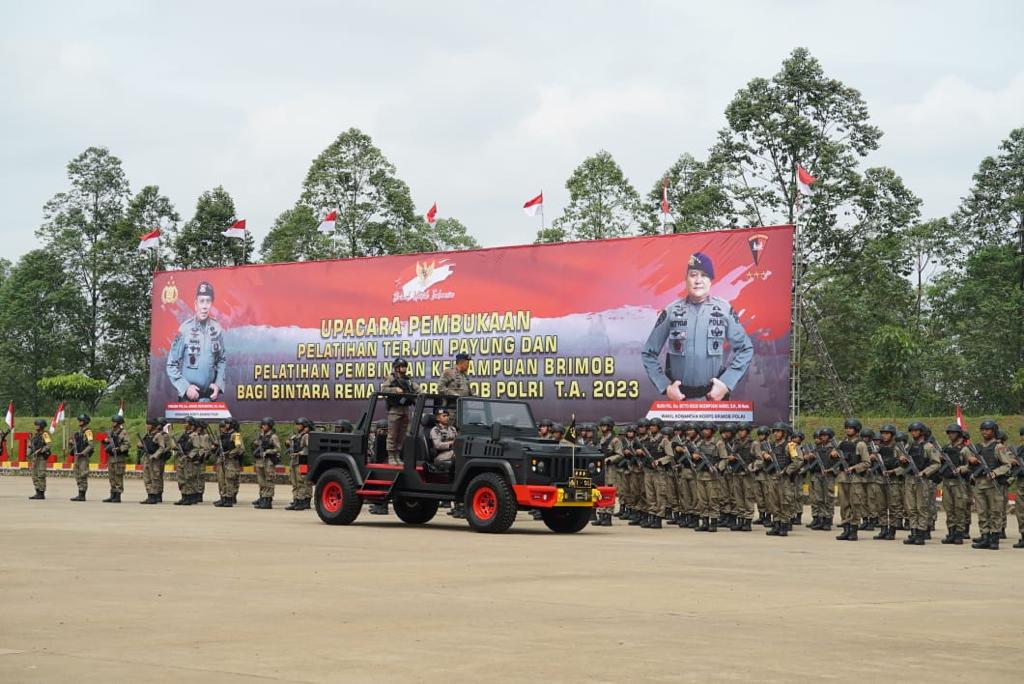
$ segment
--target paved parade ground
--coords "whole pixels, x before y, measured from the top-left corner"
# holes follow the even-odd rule
[[[327,527],[312,512],[256,511],[249,506],[256,488],[243,484],[237,508],[141,506],[142,482],[130,479],[121,505],[102,504],[105,481],[92,480],[87,503],[72,503],[73,479],[50,478],[46,501],[28,501],[32,485],[27,477],[1,477],[0,482],[0,566],[4,590],[0,615],[0,682],[250,681],[341,682],[440,681],[860,681],[1019,681],[1024,663],[1024,551],[1010,548],[1017,535],[1011,518],[1008,540],[997,553],[938,544],[939,534],[923,548],[883,541],[836,542],[833,535],[798,527],[789,539],[766,538],[762,531],[708,535],[680,529],[642,530],[621,524],[561,537],[521,513],[510,534],[479,535],[442,514],[426,528],[410,528],[393,517],[362,515],[352,527]],[[172,482],[164,497],[175,500]]]

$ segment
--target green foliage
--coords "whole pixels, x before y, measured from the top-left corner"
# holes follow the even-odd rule
[[[37,382],[40,392],[56,401],[77,401],[93,409],[106,388],[106,382],[90,378],[82,373],[78,372],[67,374],[44,377]]]
[[[479,249],[480,245],[469,233],[467,227],[454,217],[437,218],[433,228],[428,227],[423,230],[431,243],[432,251],[447,251]]]
[[[560,232],[556,236],[570,240],[604,239],[631,235],[650,226],[651,218],[644,213],[639,195],[610,154],[603,150],[581,162],[566,183],[571,200],[561,216],[553,222],[553,228]],[[539,232],[537,241],[553,241],[548,238],[553,234],[543,235]]]
[[[36,249],[24,255],[12,269],[0,288],[0,329],[3,335],[3,352],[0,356],[0,394],[27,404],[33,412],[44,412],[44,397],[37,384],[39,378],[82,367],[90,359],[85,342],[91,321],[87,304],[77,284],[68,273],[59,254]]]
[[[251,232],[247,232],[244,240],[224,236],[222,232],[231,227],[238,219],[233,200],[228,192],[220,185],[202,194],[198,199],[194,216],[179,230],[171,230],[176,267],[187,269],[240,265],[252,262],[254,255],[254,243]]]
[[[725,187],[724,171],[721,167],[697,160],[690,154],[684,153],[665,173],[663,178],[668,180],[667,192],[670,209],[668,223],[672,223],[672,233],[683,233],[730,228],[738,222],[737,217],[733,215],[731,203]],[[664,180],[658,180],[646,198],[653,214],[649,224],[653,227],[660,225],[660,208]]]
[[[332,246],[331,238],[317,231],[320,221],[309,207],[300,203],[279,215],[271,229],[261,244],[261,259],[266,263],[309,261],[330,258]]]
[[[60,255],[63,270],[80,285],[88,307],[82,344],[86,348],[88,372],[95,377],[114,379],[113,360],[102,355],[100,341],[105,338],[109,325],[104,314],[107,303],[109,283],[119,271],[122,246],[113,234],[116,226],[123,218],[129,191],[128,181],[121,166],[121,161],[105,148],[90,147],[68,164],[67,170],[70,189],[54,196],[44,207],[44,223],[37,232],[49,249]]]
[[[974,185],[954,217],[954,221],[964,230],[965,237],[977,244],[990,244],[1017,240],[1024,252],[1024,128],[1018,128],[1011,131],[1006,139],[1000,145],[1001,154],[984,158],[973,177]]]
[[[424,233],[425,223],[417,217],[408,187],[397,175],[397,170],[374,144],[369,136],[354,127],[344,132],[313,161],[304,181],[300,204],[306,206],[317,221],[332,210],[337,210],[336,233],[331,237],[331,255],[335,257],[354,257],[413,252],[429,242]]]

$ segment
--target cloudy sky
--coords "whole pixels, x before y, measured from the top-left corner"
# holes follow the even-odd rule
[[[885,137],[867,164],[892,166],[924,201],[925,216],[945,215],[958,204],[981,157],[993,153],[1011,128],[1024,125],[1024,2],[527,2],[109,2],[4,2],[0,9],[0,254],[12,260],[33,247],[44,201],[66,187],[65,164],[89,145],[105,146],[122,159],[133,190],[156,183],[187,219],[200,192],[221,184],[229,191],[259,242],[278,213],[294,204],[309,163],[340,132],[354,125],[369,133],[406,180],[421,211],[437,200],[441,216],[457,216],[485,246],[532,242],[538,225],[518,208],[543,188],[550,221],[566,202],[565,180],[580,160],[602,148],[611,152],[643,194],[682,151],[702,158],[724,121],[723,110],[735,92],[754,76],[771,76],[794,46],[807,46],[828,73],[861,91]]]

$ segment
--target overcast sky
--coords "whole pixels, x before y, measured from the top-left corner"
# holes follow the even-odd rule
[[[90,2],[3,2],[0,13],[0,254],[13,260],[34,246],[43,203],[66,186],[65,164],[88,146],[106,146],[122,160],[133,190],[156,183],[187,219],[201,191],[223,184],[259,243],[277,215],[294,204],[310,161],[342,131],[354,125],[371,135],[410,187],[419,211],[437,200],[440,216],[457,216],[485,246],[531,242],[539,225],[520,211],[521,203],[543,189],[549,222],[566,202],[565,181],[579,161],[603,148],[611,152],[643,195],[683,151],[702,159],[724,121],[723,110],[737,90],[753,77],[773,75],[794,46],[807,46],[830,75],[863,92],[873,121],[886,133],[867,164],[892,166],[924,201],[925,217],[944,215],[955,208],[981,158],[994,152],[1012,128],[1024,125],[1024,2],[524,2]]]

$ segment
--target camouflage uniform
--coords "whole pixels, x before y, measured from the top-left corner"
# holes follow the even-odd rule
[[[469,379],[467,374],[459,371],[456,367],[452,366],[445,369],[442,374],[440,381],[439,393],[446,396],[459,397],[471,396],[471,391]]]
[[[289,439],[289,477],[292,488],[293,502],[285,509],[292,510],[304,510],[309,508],[309,502],[312,497],[312,486],[302,469],[308,463],[309,443],[309,427],[313,423],[306,421]]]
[[[758,432],[758,439],[754,440],[751,447],[752,471],[754,483],[754,493],[758,514],[758,519],[751,522],[755,524],[766,524],[768,516],[768,484],[766,470],[766,462],[764,458],[764,453],[771,448],[767,438],[768,433]]]
[[[123,418],[121,422],[115,423],[107,438],[106,447],[108,459],[107,464],[111,496],[103,501],[119,503],[124,487],[124,477],[128,455],[131,447],[127,431],[123,427]]]
[[[794,513],[795,505],[791,478],[799,468],[799,454],[794,443],[788,441],[789,428],[776,426],[773,430],[774,441],[766,448],[762,448],[762,456],[768,456],[765,468],[767,479],[767,503],[772,516],[773,524],[766,534],[772,536],[787,536],[792,527],[791,519]]]
[[[164,486],[164,464],[171,454],[170,437],[161,430],[158,425],[153,423],[142,440],[141,450],[143,463],[143,479],[148,498],[141,503],[153,504],[161,502]]]
[[[938,472],[942,465],[941,455],[937,447],[925,440],[922,433],[918,439],[913,437],[905,455],[901,455],[901,460],[907,461],[907,466],[904,470],[904,501],[911,528],[911,535],[904,543],[915,545],[923,545],[929,526],[928,496],[934,499],[934,485],[930,478]],[[920,473],[915,475],[915,470]]]
[[[235,424],[230,422],[225,425],[228,429],[219,434],[219,446],[215,468],[217,476],[220,499],[214,505],[220,507],[230,507],[237,503],[237,494],[239,487],[242,460],[245,452],[242,438]]]
[[[696,531],[716,532],[723,497],[719,462],[727,456],[724,444],[713,437],[713,430],[705,435],[708,430],[704,429],[695,444],[697,453],[691,454],[696,472],[696,490],[699,514],[702,519]]]
[[[254,460],[254,469],[256,473],[259,491],[258,499],[252,502],[258,508],[271,509],[274,495],[275,467],[280,458],[281,448],[280,438],[273,428],[273,423],[265,419],[261,425],[260,434],[253,440],[252,449]],[[269,426],[269,430],[263,431],[263,426]]]
[[[73,459],[74,474],[78,491],[78,496],[72,498],[73,501],[85,501],[86,494],[88,487],[88,479],[90,467],[90,459],[93,452],[93,446],[94,436],[92,431],[87,425],[88,421],[80,421],[80,428],[72,437],[71,444]]]
[[[974,483],[973,488],[977,507],[981,538],[971,546],[975,548],[998,550],[999,535],[1006,522],[1006,479],[1015,464],[1009,448],[998,441],[994,434],[988,438],[984,433],[988,430],[987,421],[982,423],[982,443],[977,446],[977,452],[970,455],[976,462],[973,473]],[[992,431],[998,433],[998,425]],[[981,463],[987,464],[987,471]],[[992,478],[987,473],[991,472]]]
[[[750,468],[752,461],[752,451],[753,445],[748,432],[746,436],[736,438],[733,443],[732,451],[736,458],[732,468],[731,483],[731,496],[737,521],[733,528],[737,531],[750,531],[756,499],[755,490],[756,484]]]
[[[31,498],[43,500],[46,488],[46,472],[52,441],[44,427],[36,430],[29,441],[29,455],[31,466],[32,479],[36,494]]]
[[[967,503],[967,483],[964,478],[970,472],[967,464],[971,453],[960,438],[960,426],[953,425],[957,432],[948,429],[947,433],[957,436],[941,449],[943,457],[939,474],[942,478],[942,506],[946,517],[947,535],[941,542],[945,544],[962,544],[962,540],[968,537],[966,532],[969,527],[969,511]]]

